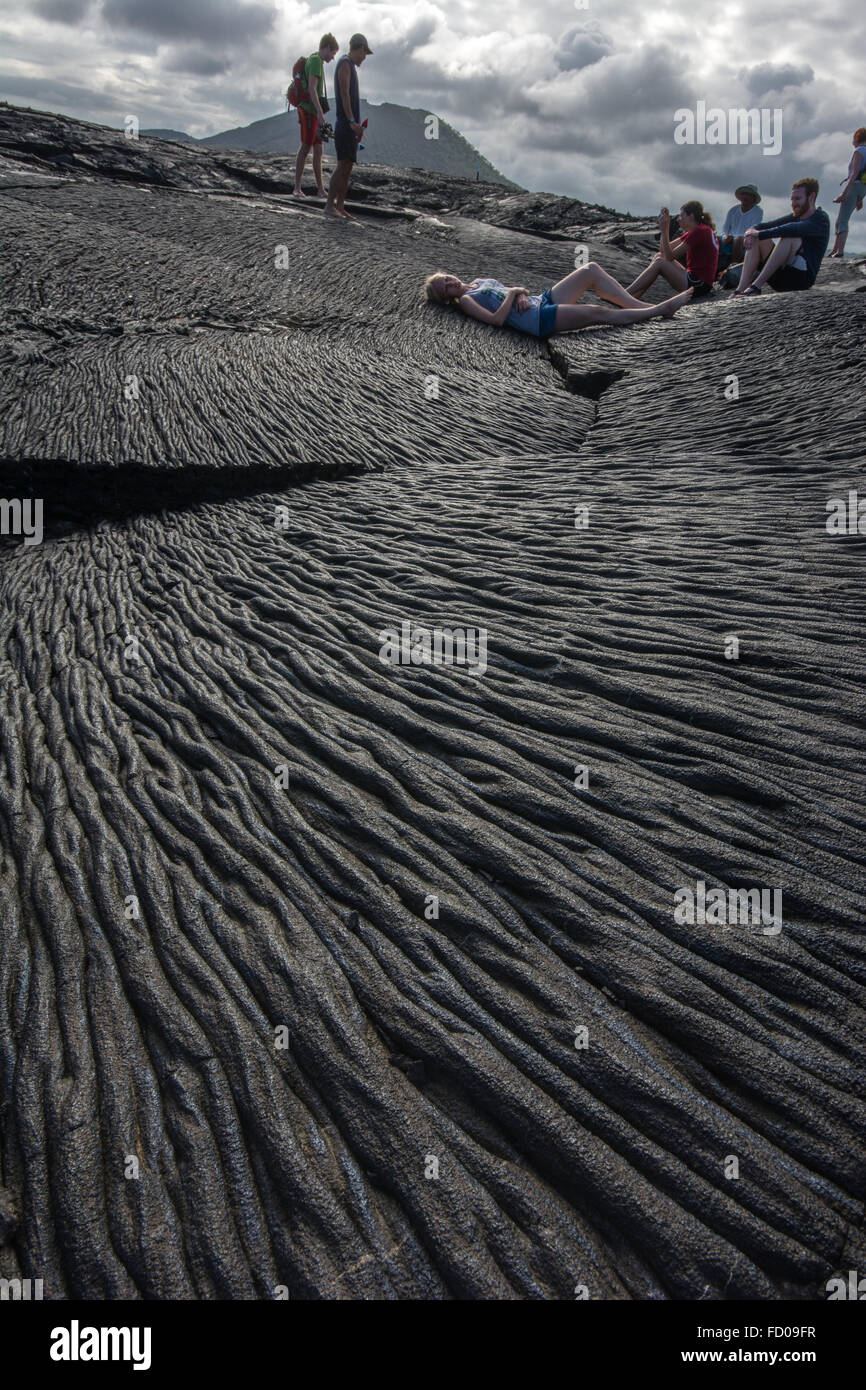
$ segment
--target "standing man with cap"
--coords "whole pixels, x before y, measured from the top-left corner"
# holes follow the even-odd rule
[[[763,218],[759,207],[761,196],[756,186],[752,184],[739,186],[734,192],[740,206],[733,206],[728,210],[721,233],[718,272],[724,272],[732,264],[742,262],[744,255],[744,233],[750,228],[758,225]]]
[[[334,140],[337,165],[331,177],[325,214],[347,220],[357,220],[345,211],[345,199],[351,177],[352,167],[357,158],[357,147],[362,134],[360,119],[360,100],[357,70],[366,57],[372,53],[364,35],[356,32],[350,40],[348,55],[339,60],[335,72],[336,118],[334,129]]]

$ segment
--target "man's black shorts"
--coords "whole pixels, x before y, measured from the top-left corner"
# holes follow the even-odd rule
[[[775,290],[779,292],[799,291],[811,288],[814,282],[812,277],[808,271],[785,265],[776,270],[768,279],[767,283]]]
[[[334,140],[335,154],[338,161],[349,160],[353,162],[357,162],[357,149],[358,143],[350,127],[337,124],[334,131]]]

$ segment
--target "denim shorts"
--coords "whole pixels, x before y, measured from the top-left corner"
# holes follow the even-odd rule
[[[551,301],[551,289],[547,289],[542,294],[530,296],[531,302],[528,308],[520,314],[513,308],[506,321],[507,325],[520,331],[538,337],[546,337],[555,331],[557,305]]]
[[[541,296],[539,332],[539,337],[547,337],[555,331],[557,306],[551,299],[551,289],[546,289]]]

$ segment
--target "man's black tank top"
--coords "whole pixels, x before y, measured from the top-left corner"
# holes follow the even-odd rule
[[[338,63],[335,72],[336,125],[348,126],[351,121],[360,122],[359,88],[356,65],[348,56],[344,56]],[[341,92],[340,77],[340,69],[344,64],[348,64],[350,71],[350,110],[344,109]]]

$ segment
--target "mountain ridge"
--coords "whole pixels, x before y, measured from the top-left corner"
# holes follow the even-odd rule
[[[369,158],[389,166],[422,168],[431,172],[455,174],[497,183],[516,190],[522,186],[505,176],[444,118],[436,117],[436,138],[428,138],[426,133],[431,112],[387,102],[376,105],[361,98],[361,117],[371,122],[364,144]],[[185,132],[162,128],[150,128],[140,131],[144,137],[167,139],[213,149],[247,150],[256,153],[295,154],[298,148],[299,130],[294,111],[289,110],[208,136],[194,138]]]

